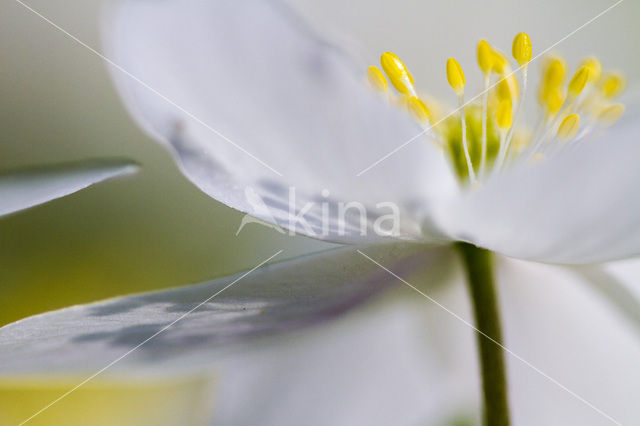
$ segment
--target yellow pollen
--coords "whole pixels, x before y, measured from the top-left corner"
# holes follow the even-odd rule
[[[626,85],[626,79],[621,73],[613,72],[612,73],[608,73],[604,76],[603,81],[601,88],[601,92],[606,98],[611,99],[616,97],[625,89]]]
[[[573,113],[564,118],[558,129],[558,138],[564,141],[568,141],[574,138],[579,128],[580,122],[580,117],[577,113]]]
[[[574,98],[578,97],[585,87],[590,77],[590,67],[586,66],[582,66],[574,75],[569,83],[568,90],[569,95]]]
[[[520,33],[516,35],[513,41],[512,50],[512,54],[514,58],[519,64],[521,67],[529,63],[532,57],[532,46],[530,38],[528,34],[524,33]]]
[[[398,56],[391,52],[384,52],[381,56],[380,62],[382,67],[384,71],[389,77],[398,78],[398,79],[403,78],[408,76],[408,70],[404,64],[399,58]]]
[[[391,52],[386,52],[381,55],[380,61],[382,68],[388,77],[393,86],[401,93],[407,95],[412,94],[413,84],[413,77],[404,64],[398,57],[398,56]]]
[[[599,80],[602,74],[602,66],[600,62],[597,58],[593,57],[588,57],[583,60],[580,65],[581,67],[584,66],[588,67],[590,71],[589,76],[589,82],[595,83]]]
[[[517,81],[514,74],[512,74],[501,78],[496,87],[496,93],[499,101],[506,100],[511,101],[517,99],[519,95],[518,86]]]
[[[566,75],[566,64],[562,58],[555,57],[547,61],[543,69],[543,87],[546,89],[550,89],[555,88],[561,86],[564,82]]]
[[[563,105],[565,100],[565,95],[563,89],[560,87],[556,87],[554,88],[550,88],[542,91],[541,97],[542,97],[541,101],[547,112],[551,116],[555,116],[559,112]]]
[[[506,72],[508,65],[508,61],[506,57],[499,51],[493,50],[492,61],[492,67],[494,72],[498,74],[503,74]]]
[[[466,83],[465,77],[462,69],[458,61],[453,58],[449,58],[446,64],[446,69],[447,79],[449,83],[454,90],[458,95],[462,94],[464,91],[464,87]]]
[[[477,59],[479,67],[483,73],[483,74],[488,75],[492,71],[493,65],[493,60],[494,54],[493,50],[490,45],[486,40],[482,40],[478,43],[477,50]]]
[[[378,91],[382,92],[386,92],[388,89],[388,83],[382,72],[378,68],[374,66],[369,66],[367,70],[367,76],[370,84],[372,88]]]
[[[430,120],[430,113],[428,109],[422,100],[416,97],[412,96],[407,98],[407,107],[412,116],[421,124],[428,124]]]
[[[512,122],[512,104],[510,100],[506,99],[501,101],[500,100],[496,113],[496,122],[500,130],[504,131],[508,130],[511,126]]]
[[[625,108],[623,104],[613,104],[601,110],[597,116],[598,120],[602,122],[606,125],[611,125],[618,121],[624,112]]]

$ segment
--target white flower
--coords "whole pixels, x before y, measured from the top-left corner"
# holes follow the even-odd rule
[[[114,4],[107,29],[107,56],[123,69],[112,69],[114,78],[128,108],[139,123],[172,153],[184,174],[208,195],[242,212],[255,212],[245,194],[250,187],[269,209],[260,219],[318,238],[344,243],[344,247],[196,286],[106,301],[28,318],[0,329],[0,374],[60,371],[97,371],[125,354],[112,371],[164,372],[210,366],[214,359],[237,369],[233,355],[247,338],[295,328],[337,316],[397,282],[391,276],[358,252],[358,248],[408,282],[436,286],[454,271],[449,243],[462,240],[508,256],[545,262],[583,264],[640,255],[640,193],[637,189],[638,119],[632,106],[618,124],[534,165],[516,163],[474,189],[462,185],[438,146],[423,140],[406,143],[424,131],[406,112],[382,99],[363,83],[363,69],[344,50],[325,40],[279,1],[130,1]],[[369,210],[367,230],[385,214],[374,206],[387,201],[400,208],[399,233],[393,237],[362,231],[358,223],[349,221],[343,229],[337,212],[340,202],[358,202]],[[408,405],[384,406],[377,393],[371,400],[390,410],[380,417],[366,417],[366,409],[354,410],[354,423],[383,424],[412,408]],[[508,309],[507,346],[531,355],[527,342],[533,327],[525,335],[509,330],[519,313]],[[290,187],[296,188],[295,214],[312,202],[305,225],[291,222]],[[633,419],[636,406],[607,406],[617,419]],[[636,354],[639,344],[623,332],[616,341]],[[256,417],[278,425],[280,414],[258,409]],[[251,375],[241,390],[257,392],[256,399],[264,398]],[[523,275],[515,272],[503,285],[514,291]],[[543,310],[549,295],[549,289],[530,302]],[[335,394],[349,396],[355,389],[340,384]],[[532,409],[525,402],[523,412],[516,403],[515,418],[525,423],[521,413]],[[592,422],[594,411],[573,400]],[[526,391],[526,384],[516,381],[516,391]],[[629,361],[624,353],[616,360],[627,366]],[[626,384],[633,390],[639,382],[635,377]],[[315,419],[319,425],[343,420]],[[235,417],[234,401],[224,404]],[[540,336],[539,347],[554,330]],[[638,302],[628,297],[632,313]],[[544,419],[544,410],[530,414]],[[520,299],[522,312],[530,307]],[[574,382],[572,388],[590,388]],[[405,417],[401,422],[421,421]],[[324,199],[329,220],[325,222]],[[625,288],[613,281],[610,287]]]
[[[568,263],[595,262],[640,254],[640,195],[634,175],[640,145],[636,143],[639,122],[633,105],[619,123],[571,149],[563,151],[536,166],[513,167],[473,191],[460,190],[456,177],[436,145],[421,139],[410,143],[357,178],[356,174],[421,133],[421,128],[403,111],[386,103],[362,83],[365,67],[355,63],[347,53],[319,36],[280,2],[245,1],[236,3],[162,2],[130,1],[113,6],[105,49],[108,57],[172,102],[168,101],[119,70],[112,70],[119,89],[135,119],[173,153],[184,174],[209,195],[242,212],[254,212],[243,191],[250,186],[262,197],[278,225],[289,229],[289,188],[295,186],[298,208],[311,201],[318,210],[321,190],[330,190],[329,202],[356,201],[368,207],[388,200],[401,208],[401,238],[425,242],[466,241],[509,256],[549,262]],[[369,243],[381,238],[371,233],[361,237],[358,226],[341,236],[333,226],[325,238],[317,227],[311,236],[347,243]],[[330,209],[331,225],[338,225],[334,209]],[[298,226],[296,232],[311,234]]]

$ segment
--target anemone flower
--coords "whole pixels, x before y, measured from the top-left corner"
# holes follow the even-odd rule
[[[231,207],[295,233],[342,244],[339,248],[265,267],[281,250],[244,273],[199,285],[105,301],[28,318],[0,329],[2,373],[96,371],[88,380],[106,371],[159,371],[200,368],[244,350],[246,340],[334,318],[400,281],[434,302],[418,285],[432,288],[457,271],[453,252],[458,251],[467,276],[476,326],[453,311],[446,310],[477,332],[485,424],[509,425],[508,394],[498,302],[494,286],[494,254],[513,271],[497,277],[513,293],[526,286],[528,262],[507,260],[503,257],[563,265],[589,264],[640,255],[640,194],[636,189],[637,112],[614,101],[625,82],[619,74],[602,72],[600,61],[589,57],[566,84],[566,67],[561,57],[546,58],[537,97],[542,108],[538,127],[527,133],[521,127],[527,90],[527,77],[534,50],[526,33],[516,35],[512,48],[520,80],[503,52],[485,41],[478,44],[478,62],[486,89],[481,96],[465,101],[466,74],[455,59],[448,60],[445,74],[457,97],[459,108],[447,111],[444,104],[420,94],[413,76],[398,56],[386,51],[381,58],[381,68],[359,66],[345,50],[323,37],[280,1],[126,1],[116,2],[110,11],[104,41],[115,83],[134,119],[172,154],[183,173],[205,193]],[[548,375],[541,374],[598,416],[598,422],[628,417],[635,407],[601,409]],[[606,291],[631,316],[637,316],[637,303],[615,279],[606,279]],[[238,390],[269,403],[256,371]],[[544,337],[551,339],[562,321],[539,313],[526,320],[545,327]],[[602,284],[607,274],[571,267],[566,272]],[[410,424],[425,420],[394,416],[370,418],[368,422]],[[558,291],[571,280],[559,272],[561,279],[532,274],[540,282],[554,282]],[[521,298],[519,309],[505,308],[510,324],[529,307]],[[516,342],[536,334],[531,329],[508,337]],[[230,418],[251,414],[236,404]],[[531,362],[509,351],[537,373],[543,373]],[[635,341],[618,361],[639,350]],[[625,388],[637,393],[636,376]],[[234,376],[221,391],[234,389]],[[531,304],[550,302],[542,297]]]

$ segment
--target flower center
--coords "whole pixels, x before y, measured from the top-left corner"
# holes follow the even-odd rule
[[[626,85],[625,77],[619,72],[603,72],[600,61],[594,57],[586,57],[566,85],[567,67],[565,60],[555,53],[543,57],[537,96],[539,116],[536,126],[531,130],[519,122],[527,90],[528,66],[532,59],[532,45],[528,34],[520,33],[513,39],[512,54],[519,66],[514,72],[506,55],[482,39],[477,46],[477,62],[483,77],[484,91],[465,103],[465,75],[459,63],[452,57],[446,62],[446,74],[448,82],[457,95],[458,108],[448,112],[436,101],[426,95],[418,95],[413,77],[403,62],[392,52],[383,53],[380,60],[382,71],[373,65],[368,68],[367,75],[371,87],[382,94],[391,102],[409,113],[423,127],[426,137],[445,151],[451,166],[462,185],[475,185],[514,165],[535,163],[568,147],[578,143],[593,131],[614,124],[624,112],[624,105],[614,102]],[[514,74],[521,70],[520,80]],[[389,90],[389,81],[395,90]]]

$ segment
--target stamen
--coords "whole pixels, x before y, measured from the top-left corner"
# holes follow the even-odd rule
[[[496,113],[496,123],[500,131],[500,143],[498,155],[493,170],[493,175],[497,174],[501,168],[506,158],[506,155],[508,150],[507,135],[513,124],[512,103],[510,99],[502,99],[499,104]]]
[[[506,57],[500,52],[496,50],[493,50],[493,58],[492,62],[493,70],[496,74],[506,74],[508,66],[508,61]]]
[[[501,131],[507,131],[512,125],[512,105],[510,100],[506,99],[502,100],[498,106],[496,114],[496,122],[498,126]]]
[[[446,67],[447,78],[450,85],[459,96],[463,94],[466,82],[464,74],[462,69],[458,61],[453,58],[449,58],[447,62]]]
[[[377,91],[384,93],[388,91],[388,83],[382,72],[378,68],[374,66],[369,66],[367,70],[367,76],[371,87]]]
[[[414,85],[413,77],[409,72],[407,68],[404,64],[398,57],[398,56],[390,52],[386,52],[381,55],[381,65],[389,80],[398,92],[407,95],[416,96]]]
[[[545,117],[547,120],[557,114],[563,106],[565,99],[565,94],[562,88],[566,74],[566,66],[565,61],[558,57],[554,57],[546,61],[543,67],[543,72],[542,83],[539,94],[539,102],[545,111]]]
[[[598,120],[608,126],[613,124],[618,121],[624,112],[625,108],[623,104],[613,104],[601,110],[597,116]]]
[[[521,67],[526,68],[532,57],[532,46],[530,38],[528,34],[524,33],[520,33],[516,35],[513,41],[512,48],[512,53],[514,58],[518,62]]]
[[[532,47],[530,37],[525,33],[518,33],[514,39],[512,46],[512,54],[514,58],[519,64],[522,70],[522,95],[519,99],[516,107],[515,118],[510,128],[504,143],[504,149],[501,147],[504,151],[500,161],[497,164],[496,168],[499,170],[502,168],[504,160],[508,151],[515,133],[516,126],[518,122],[523,103],[526,96],[527,84],[528,65],[532,57]]]
[[[553,117],[559,112],[563,105],[566,97],[564,92],[561,87],[556,87],[558,88],[549,89],[544,96],[544,104],[548,117]]]
[[[569,83],[568,90],[568,95],[571,100],[573,100],[579,96],[584,89],[586,85],[590,78],[591,68],[588,66],[582,66],[575,74],[572,78]]]
[[[580,117],[577,113],[573,113],[564,118],[558,130],[558,138],[563,141],[568,141],[574,138],[578,131],[580,123]]]
[[[416,119],[417,122],[424,126],[428,125],[430,121],[430,113],[428,109],[422,100],[416,97],[411,96],[407,100],[407,107],[412,116]]]
[[[464,87],[466,83],[464,73],[458,61],[453,58],[449,58],[446,65],[447,80],[458,96],[462,130],[462,143],[466,162],[469,173],[469,180],[472,185],[476,180],[475,174],[471,160],[468,145],[466,123],[466,116],[464,100]]]
[[[485,76],[491,73],[493,68],[494,58],[494,52],[492,48],[489,43],[485,40],[481,40],[478,44],[477,49],[477,59],[479,66],[481,70]]]
[[[449,154],[453,171],[459,176],[469,175],[470,189],[480,185],[489,173],[493,176],[501,172],[507,162],[522,165],[535,163],[562,150],[572,150],[586,136],[619,120],[624,112],[624,105],[611,103],[625,88],[626,80],[622,74],[615,72],[604,73],[600,61],[594,57],[586,57],[567,85],[567,64],[560,56],[553,56],[544,59],[537,100],[541,108],[538,122],[533,132],[525,131],[518,125],[527,91],[529,66],[533,52],[530,37],[525,33],[520,33],[513,39],[512,54],[522,70],[521,83],[512,71],[510,61],[504,53],[494,48],[485,39],[477,43],[477,63],[483,75],[484,87],[480,102],[467,107],[464,100],[465,75],[459,63],[453,58],[448,59],[446,65],[447,80],[457,95],[460,117],[450,114],[439,120],[444,114],[436,100],[429,99],[429,106],[435,110],[434,116],[422,99],[417,96],[413,77],[403,62],[392,52],[383,53],[380,59],[381,69],[372,65],[367,70],[367,77],[372,89],[387,95],[388,101],[412,116],[425,130],[426,137],[439,145],[444,155]],[[476,176],[471,153],[479,162]],[[493,74],[497,75],[496,84],[492,86]],[[389,90],[389,82],[399,93]],[[581,115],[588,119],[581,125]]]
[[[588,57],[583,60],[580,65],[582,67],[588,67],[590,71],[589,76],[589,83],[596,83],[600,78],[602,74],[602,67],[601,63],[597,58],[593,57]]]
[[[566,75],[566,69],[567,69],[565,61],[559,57],[553,57],[545,64],[543,72],[543,88],[547,88],[551,89],[553,88],[560,87],[564,82]]]
[[[610,72],[612,73],[605,74],[601,88],[602,95],[608,99],[614,99],[624,90],[626,86],[626,80],[623,74],[615,72]]]
[[[481,40],[478,44],[477,49],[477,58],[478,64],[484,76],[484,84],[481,101],[482,105],[482,114],[481,118],[482,122],[481,157],[479,172],[480,177],[484,176],[485,172],[487,151],[487,124],[488,116],[487,111],[488,105],[488,94],[490,83],[490,77],[493,66],[493,61],[494,53],[489,43],[485,40]]]

